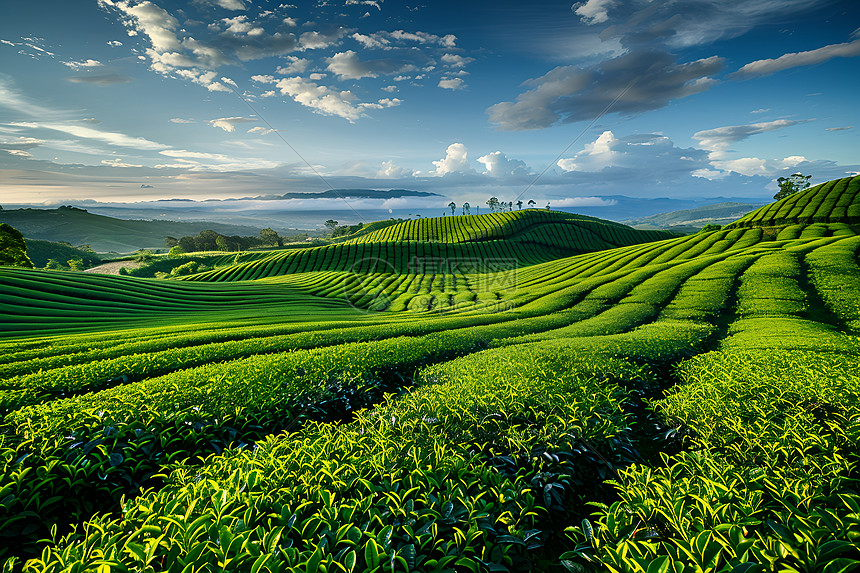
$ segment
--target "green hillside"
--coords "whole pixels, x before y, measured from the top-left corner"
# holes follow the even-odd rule
[[[528,210],[482,215],[411,220],[376,228],[372,225],[342,242],[315,248],[271,253],[245,260],[240,264],[190,276],[189,280],[221,281],[252,280],[281,275],[327,271],[368,273],[395,272],[401,274],[415,273],[417,266],[438,266],[441,260],[455,273],[493,264],[517,267],[530,265],[576,254],[665,239],[675,235],[664,231],[639,231],[618,223],[564,213],[539,210]]]
[[[860,190],[860,177],[847,177],[820,184],[760,208],[745,216],[730,226],[734,227],[769,226],[782,226],[800,224],[839,222],[854,224],[860,223],[860,202],[856,199]]]
[[[4,223],[0,225],[0,266],[10,266],[17,267],[32,268],[33,264],[31,260],[28,256],[26,243],[21,233],[16,229]]]
[[[179,237],[197,234],[207,228],[226,235],[259,235],[259,228],[208,222],[191,222],[124,220],[90,213],[83,209],[71,207],[61,207],[56,209],[0,209],[0,222],[7,223],[21,231],[25,238],[56,242],[65,242],[76,246],[89,245],[97,252],[108,252],[127,253],[142,249],[165,249],[165,236]]]
[[[672,211],[624,221],[625,224],[641,229],[664,229],[685,232],[695,232],[708,224],[717,224],[721,225],[730,223],[761,206],[747,203],[729,202],[724,202],[695,208]]]
[[[846,181],[826,221],[732,228],[570,255],[566,219],[502,218],[509,234],[468,235],[480,226],[434,221],[372,229],[364,240],[257,259],[185,282],[0,268],[0,402],[3,466],[0,476],[0,555],[24,571],[265,571],[327,572],[724,571],[851,571],[860,566],[860,500],[856,480],[860,450],[860,228],[850,215],[860,204],[855,179]],[[811,206],[830,202],[832,186],[822,185],[804,200]],[[458,265],[462,255],[478,261],[514,258],[516,266]],[[521,238],[549,223],[557,230],[542,243]],[[630,231],[609,224],[606,238]],[[368,238],[398,229],[396,237]]]

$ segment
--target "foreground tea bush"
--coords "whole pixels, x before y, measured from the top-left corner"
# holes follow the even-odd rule
[[[556,449],[584,443],[603,445],[627,427],[622,405],[628,393],[615,382],[637,383],[653,376],[645,369],[623,360],[596,358],[551,346],[525,345],[512,349],[492,350],[422,370],[418,388],[400,398],[389,398],[376,409],[362,412],[348,425],[310,424],[300,432],[268,438],[250,450],[230,450],[198,467],[175,467],[165,487],[124,503],[122,517],[97,516],[26,564],[25,571],[98,570],[132,571],[151,567],[166,571],[319,571],[358,571],[531,570],[547,535],[540,527],[548,510],[576,493],[571,476],[547,474],[545,465],[557,460]],[[523,472],[498,471],[499,458],[531,457],[539,446],[541,452]],[[498,375],[494,380],[478,375],[494,364]],[[504,361],[503,351],[514,363]]]
[[[568,530],[573,540],[580,542],[576,550],[564,555],[564,563],[571,572],[596,567],[613,571],[850,571],[860,567],[860,496],[854,476],[860,442],[860,376],[856,371],[857,355],[762,350],[743,352],[711,352],[683,363],[679,369],[682,383],[657,405],[669,419],[691,430],[690,451],[664,458],[665,466],[656,468],[637,465],[621,472],[615,488],[621,500],[597,512],[597,524],[586,523]]]

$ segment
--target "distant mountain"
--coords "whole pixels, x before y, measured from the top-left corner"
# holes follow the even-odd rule
[[[321,192],[292,192],[281,195],[269,195],[218,200],[214,199],[206,200],[210,202],[217,201],[232,202],[230,201],[264,200],[311,199],[338,198],[359,198],[386,199],[404,197],[441,197],[442,195],[435,193],[401,189],[382,190],[370,189],[329,189]],[[186,199],[171,199],[165,201],[189,201]]]
[[[66,206],[55,209],[32,209],[0,210],[0,223],[7,223],[20,231],[26,239],[35,239],[56,242],[65,242],[75,246],[88,245],[97,252],[106,253],[110,252],[127,253],[143,248],[150,249],[164,249],[167,235],[178,238],[187,235],[196,235],[201,231],[209,229],[225,235],[238,235],[242,236],[257,235],[262,227],[253,227],[211,222],[179,222],[163,220],[124,220],[90,213],[83,209]]]
[[[756,204],[732,202],[724,202],[690,209],[679,210],[623,221],[626,224],[639,229],[666,229],[684,232],[694,232],[709,224],[729,224],[764,204]]]

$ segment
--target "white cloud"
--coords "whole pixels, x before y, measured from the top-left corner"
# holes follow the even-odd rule
[[[795,67],[819,64],[837,57],[853,57],[860,56],[860,39],[847,43],[834,44],[808,51],[785,54],[775,59],[764,59],[755,61],[745,65],[731,76],[737,79],[743,79],[764,76]]]
[[[346,0],[345,5],[350,6],[350,5],[369,6],[375,7],[377,10],[381,11],[381,2],[385,0]]]
[[[445,89],[456,90],[464,88],[465,82],[462,78],[458,77],[453,78],[445,78],[441,79],[438,83],[438,87]]]
[[[129,136],[121,133],[100,131],[89,127],[57,123],[40,123],[18,122],[11,125],[15,125],[32,128],[45,129],[62,132],[78,137],[98,141],[112,145],[137,149],[142,150],[158,150],[167,149],[169,146],[148,140],[144,138]]]
[[[123,43],[119,41],[114,40],[112,41],[108,41],[107,44],[113,47],[118,47],[123,45]]]
[[[84,61],[66,61],[60,62],[73,70],[78,71],[82,69],[85,69],[104,66],[101,62],[92,59],[88,59]]]
[[[692,138],[698,141],[699,146],[711,152],[710,159],[724,159],[731,145],[747,138],[752,135],[769,132],[803,123],[805,121],[781,119],[779,120],[743,125],[726,126],[712,129],[699,131],[693,134]]]
[[[319,49],[326,48],[339,42],[342,37],[346,34],[346,30],[341,29],[332,32],[326,33],[315,31],[311,31],[301,34],[300,39],[300,44],[303,49]]]
[[[305,71],[311,62],[306,59],[293,56],[287,56],[286,60],[289,62],[287,66],[278,66],[275,72],[282,75],[299,74]]]
[[[132,164],[124,162],[121,158],[116,158],[108,160],[101,160],[102,164],[112,167],[129,168],[138,168],[143,167],[143,165],[137,164]]]
[[[417,32],[407,32],[403,30],[396,30],[388,34],[388,37],[398,41],[411,42],[423,44],[437,44],[446,47],[454,47],[456,43],[456,36],[452,35],[439,36],[419,31]]]
[[[275,130],[258,126],[256,126],[249,129],[247,133],[254,133],[262,135],[266,135],[275,131]]]
[[[173,123],[182,124],[187,124],[196,123],[194,122],[196,121],[187,119],[179,118],[170,118],[169,121]]]
[[[414,173],[411,170],[394,164],[393,160],[392,160],[382,162],[381,167],[376,175],[378,178],[391,179],[397,179],[410,176]]]
[[[316,112],[325,115],[335,115],[352,122],[363,116],[362,110],[351,103],[357,98],[348,90],[340,91],[334,90],[297,77],[292,77],[279,80],[275,85],[279,88],[283,95],[289,95],[297,102],[312,109]]]
[[[275,79],[274,76],[268,75],[251,75],[251,80],[256,82],[263,83],[274,83]]]
[[[608,10],[615,5],[615,0],[587,0],[586,2],[574,4],[572,7],[573,11],[580,16],[582,22],[589,25],[603,23],[608,21]]]
[[[155,51],[160,53],[180,50],[181,45],[175,31],[178,27],[178,21],[166,11],[148,0],[138,4],[134,4],[128,1],[120,0],[98,0],[101,5],[113,7],[119,10],[128,16],[127,25],[133,29],[146,35],[149,39]]]
[[[216,154],[183,150],[178,150],[170,149],[161,151],[160,150],[159,154],[174,158],[189,159],[205,159],[219,161],[223,162],[227,161],[231,161],[231,158],[221,154]]]
[[[226,31],[231,34],[238,36],[244,35],[251,36],[261,36],[265,34],[265,30],[261,27],[252,22],[249,21],[246,15],[241,15],[231,18],[225,18],[221,20],[227,25]]]
[[[843,126],[841,127],[825,128],[826,131],[832,131],[830,132],[849,130],[853,128],[853,126]]]
[[[494,177],[504,177],[522,175],[528,175],[529,171],[525,163],[521,160],[509,158],[500,151],[496,151],[478,158],[477,161],[484,164],[485,168],[484,174]]]
[[[769,108],[762,108],[758,109],[750,111],[751,114],[758,114],[765,113],[772,110]]]
[[[359,33],[355,33],[350,36],[363,45],[363,47],[370,49],[380,49],[385,48],[390,45],[390,40],[389,40],[383,36],[377,34],[368,36]]]
[[[227,117],[223,118],[218,118],[211,120],[208,122],[211,126],[219,128],[227,132],[234,132],[237,124],[246,123],[250,123],[258,121],[256,118],[234,117]]]
[[[456,54],[446,53],[440,57],[442,62],[448,66],[453,67],[461,68],[474,61],[474,58],[461,56]]]
[[[405,62],[391,59],[380,59],[361,61],[353,50],[337,53],[325,60],[328,64],[327,69],[338,76],[339,80],[354,79],[361,79],[365,77],[370,77],[374,78],[381,74],[390,74],[413,70],[414,66]]]
[[[678,147],[667,137],[657,134],[639,134],[617,138],[612,131],[606,130],[592,142],[584,145],[582,149],[572,157],[560,159],[556,164],[564,171],[570,173],[600,173],[607,177],[614,175],[619,178],[638,178],[654,181],[673,179],[690,176],[694,171],[709,168],[707,152],[696,149],[683,149]]]
[[[474,171],[468,160],[466,146],[461,143],[453,143],[447,148],[445,157],[437,161],[431,162],[436,166],[435,170],[429,172],[430,175],[441,176],[454,173],[473,173]]]

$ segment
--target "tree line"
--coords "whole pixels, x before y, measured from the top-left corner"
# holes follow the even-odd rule
[[[178,238],[167,236],[165,242],[170,249],[171,254],[205,251],[242,251],[257,247],[280,247],[287,243],[305,241],[309,236],[305,233],[288,236],[282,236],[271,228],[265,228],[260,231],[260,236],[227,236],[211,230],[205,230],[193,236],[185,236]]]

